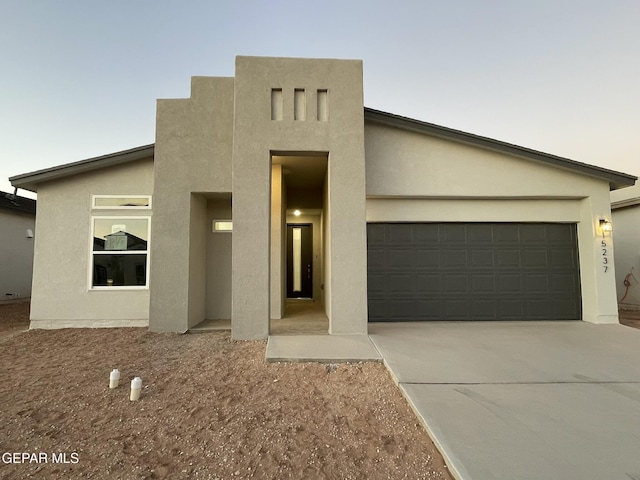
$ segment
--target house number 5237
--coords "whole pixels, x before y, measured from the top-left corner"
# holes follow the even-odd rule
[[[604,269],[604,272],[607,272],[609,267],[608,253],[607,248],[607,242],[604,240],[601,241],[602,253],[602,265]]]

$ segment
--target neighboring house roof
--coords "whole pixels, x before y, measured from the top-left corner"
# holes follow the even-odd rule
[[[146,158],[154,155],[154,144],[150,144],[130,149],[57,166],[45,169],[14,176],[9,178],[12,186],[32,191],[37,191],[37,184],[47,181],[53,180],[108,167]]]
[[[365,121],[414,132],[430,135],[516,156],[593,177],[608,181],[612,190],[634,185],[637,177],[627,174],[591,165],[485,137],[369,108],[364,108],[364,115]],[[9,179],[13,186],[33,191],[37,191],[37,184],[46,181],[52,180],[145,158],[154,155],[154,143],[132,149],[118,152],[11,177]]]
[[[591,165],[512,144],[481,136],[393,114],[369,108],[365,108],[364,120],[374,123],[438,137],[472,145],[516,156],[598,178],[609,181],[612,190],[634,185],[638,177],[635,176]]]
[[[10,211],[35,216],[36,212],[36,200],[0,191],[0,210]]]
[[[637,186],[622,189],[611,193],[611,208],[612,210],[640,205],[640,184],[636,185]]]

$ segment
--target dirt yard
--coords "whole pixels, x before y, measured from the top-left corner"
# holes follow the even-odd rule
[[[442,458],[381,364],[367,363],[340,365],[300,364],[266,364],[264,360],[265,342],[233,342],[227,333],[190,335],[150,334],[144,329],[69,329],[53,331],[25,331],[28,326],[28,304],[0,305],[0,479],[57,478],[131,479],[165,478],[178,479],[225,479],[246,478],[285,479],[451,479]],[[129,383],[135,375],[143,378],[142,398],[136,402],[129,401]],[[123,373],[120,387],[108,389],[109,372],[116,367]]]

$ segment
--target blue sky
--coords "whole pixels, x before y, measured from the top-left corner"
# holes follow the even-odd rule
[[[366,106],[482,135],[615,170],[640,176],[640,1],[547,0],[337,1],[308,2],[301,0],[224,1],[154,0],[0,0],[0,190],[11,191],[10,176],[154,142],[155,99],[188,97],[191,75],[233,76],[235,55],[344,58],[363,59]]]

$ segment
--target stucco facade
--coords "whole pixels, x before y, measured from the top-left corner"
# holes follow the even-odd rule
[[[640,185],[611,192],[611,203],[613,222],[613,234],[616,251],[615,263],[616,267],[616,281],[618,300],[621,309],[640,310]]]
[[[22,299],[28,299],[31,295],[35,229],[35,200],[0,191],[0,303],[16,301]]]
[[[603,269],[601,219],[611,219],[609,190],[633,184],[635,177],[363,107],[362,62],[354,60],[237,57],[234,78],[193,77],[189,99],[158,100],[155,145],[11,178],[15,186],[38,191],[42,208],[38,215],[32,327],[148,325],[151,331],[185,332],[205,319],[230,319],[234,339],[260,339],[269,336],[271,320],[286,316],[291,256],[287,228],[309,229],[309,258],[303,269],[311,285],[304,296],[321,304],[329,322],[328,335],[363,335],[368,331],[368,224],[430,224],[567,224],[575,226],[577,259],[579,319],[596,323],[617,323],[616,276],[611,249],[611,264]],[[149,224],[150,235],[139,241],[142,251],[111,252],[108,242],[90,234],[96,216],[112,215],[111,233],[125,228],[127,216]],[[102,283],[92,264],[111,258],[147,260],[148,271],[137,265],[139,284],[134,288]],[[147,207],[123,206],[124,211],[94,210],[90,199],[96,195],[142,195],[153,199]],[[59,241],[72,226],[83,225],[78,234]],[[534,253],[553,257],[554,248],[542,246]],[[59,244],[59,256],[52,256],[46,246]],[[232,230],[216,229],[217,222],[232,224]]]

